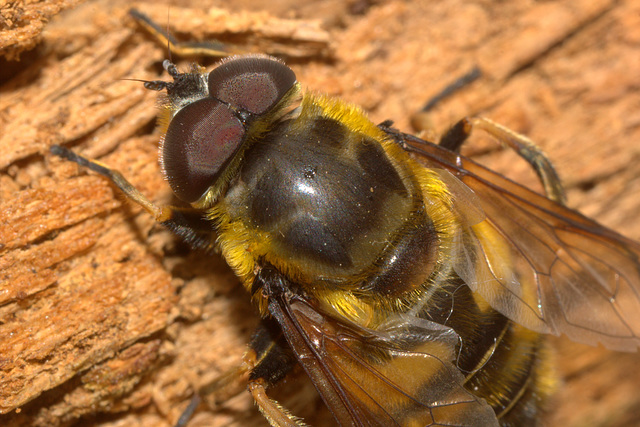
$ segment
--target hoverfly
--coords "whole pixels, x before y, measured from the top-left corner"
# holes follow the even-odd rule
[[[534,423],[545,400],[553,391],[555,380],[549,369],[544,334],[565,334],[572,340],[625,351],[635,351],[640,343],[640,246],[563,205],[563,190],[550,162],[530,140],[483,118],[464,119],[435,144],[393,129],[389,123],[374,125],[359,108],[334,98],[304,91],[292,70],[279,60],[263,55],[240,55],[225,59],[209,73],[198,66],[182,73],[168,60],[163,65],[173,80],[146,82],[146,88],[166,92],[164,137],[160,149],[161,168],[175,195],[190,207],[156,206],[130,184],[120,173],[56,145],[52,152],[106,176],[130,198],[195,247],[216,247],[246,287],[263,320],[237,373],[248,373],[248,389],[271,425],[297,425],[302,422],[266,394],[266,390],[284,378],[299,363],[340,425],[521,425]],[[458,154],[473,127],[483,129],[512,147],[534,167],[545,187],[546,198]]]

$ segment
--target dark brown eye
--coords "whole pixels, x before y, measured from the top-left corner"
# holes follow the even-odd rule
[[[295,84],[296,78],[292,70],[273,58],[254,56],[229,59],[208,74],[209,97],[191,103],[180,109],[171,120],[162,147],[162,163],[165,176],[175,194],[183,201],[190,203],[199,200],[215,181],[221,170],[242,144],[246,131],[238,110],[248,112],[252,115],[260,115],[270,110],[289,90]]]
[[[257,115],[264,113],[272,107],[283,97],[296,82],[296,76],[290,68],[274,59],[266,57],[249,56],[230,60],[223,63],[209,73],[208,80],[209,91],[211,96]]]
[[[189,203],[197,201],[215,181],[216,176],[227,160],[231,158],[242,142],[245,132],[244,127],[227,105],[211,98],[206,98],[194,102],[181,109],[171,120],[162,147],[162,163],[165,176],[177,197],[184,201]]]

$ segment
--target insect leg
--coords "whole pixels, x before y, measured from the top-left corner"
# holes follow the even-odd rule
[[[277,402],[266,395],[266,389],[283,379],[296,365],[297,361],[277,323],[272,319],[264,319],[256,331],[249,345],[250,349],[244,357],[246,363],[252,367],[249,377],[248,388],[261,412],[272,426],[304,426],[305,424]]]
[[[285,408],[277,402],[266,395],[266,387],[260,381],[254,381],[249,383],[249,389],[262,414],[273,427],[300,427],[305,425],[300,419],[294,416]]]
[[[458,122],[441,137],[439,145],[457,153],[475,128],[483,130],[507,146],[512,149],[532,166],[544,187],[547,197],[561,204],[565,204],[566,198],[565,193],[559,177],[551,162],[541,149],[532,141],[526,137],[488,119],[480,117],[466,117]]]
[[[411,124],[414,129],[420,132],[420,137],[427,136],[428,140],[434,130],[434,127],[430,117],[429,112],[435,108],[439,104],[446,99],[452,96],[475,81],[482,77],[482,72],[479,67],[474,66],[471,70],[457,78],[434,96],[418,111],[411,116]]]
[[[284,378],[296,366],[297,361],[289,347],[277,323],[272,319],[263,319],[254,333],[248,350],[245,354],[241,365],[224,373],[211,382],[200,387],[187,407],[181,415],[174,427],[184,427],[188,422],[204,397],[209,402],[223,402],[240,393],[243,388],[233,387],[241,383],[243,377],[248,380],[247,387],[263,415],[274,426],[304,426],[301,420],[294,416],[277,402],[269,398],[266,394],[266,389],[274,385]]]
[[[488,119],[479,117],[461,119],[441,137],[439,144],[452,151],[459,152],[460,148],[470,135],[473,128],[480,128],[514,150],[532,166],[540,179],[549,198],[564,205],[566,198],[565,193],[555,169],[547,157],[537,145],[524,136],[508,129]],[[413,116],[411,120],[414,128],[428,134],[433,127],[426,114],[442,101],[478,79],[482,76],[482,71],[475,66],[472,70],[458,78],[429,100],[421,110]],[[391,123],[385,123],[386,127],[390,127]]]
[[[453,95],[460,90],[478,79],[482,76],[482,71],[477,66],[472,68],[469,72],[459,77],[430,99],[420,111],[423,112],[427,112],[433,109],[439,103]]]
[[[200,212],[191,208],[185,208],[170,206],[157,206],[150,201],[141,193],[119,172],[99,162],[85,158],[62,146],[53,145],[50,150],[55,155],[76,163],[100,174],[108,178],[131,200],[139,205],[154,217],[156,221],[164,225],[195,247],[207,249],[212,249],[213,243],[215,239],[212,235],[214,231],[209,222],[202,216]]]
[[[189,403],[180,416],[174,427],[185,427],[188,423],[199,406],[202,402],[204,397],[208,397],[209,402],[215,402],[210,406],[214,406],[216,402],[224,402],[237,395],[243,391],[243,387],[230,387],[241,383],[241,378],[246,376],[250,369],[248,364],[243,362],[241,365],[227,371],[219,376],[213,381],[199,388],[194,395]],[[213,394],[214,398],[210,399]]]
[[[128,14],[146,31],[163,45],[167,46],[170,52],[182,56],[194,56],[217,57],[221,58],[240,52],[236,49],[227,44],[214,40],[203,42],[179,42],[153,21],[147,16],[135,9],[131,9]]]

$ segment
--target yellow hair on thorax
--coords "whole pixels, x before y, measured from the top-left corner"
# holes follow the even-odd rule
[[[336,121],[345,125],[353,132],[357,132],[379,141],[383,140],[388,136],[379,127],[372,123],[365,113],[360,107],[326,95],[320,94],[315,94],[307,92],[304,95],[301,105],[300,119],[299,122],[303,125],[307,122],[307,118],[312,118],[322,116]]]

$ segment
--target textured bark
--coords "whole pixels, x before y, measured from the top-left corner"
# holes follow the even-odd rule
[[[220,258],[190,251],[137,207],[125,201],[105,179],[47,154],[50,144],[62,144],[119,170],[156,203],[171,202],[170,191],[158,172],[156,148],[160,136],[154,129],[156,94],[127,79],[159,79],[166,52],[127,17],[128,2],[95,1],[63,13],[44,30],[42,43],[23,63],[0,64],[15,71],[0,87],[0,425],[68,425],[81,418],[89,425],[169,425],[175,422],[196,384],[202,384],[239,362],[256,320],[248,296]],[[481,79],[439,105],[429,118],[438,133],[465,115],[483,115],[531,137],[551,156],[568,188],[569,205],[632,238],[640,240],[640,169],[637,165],[640,154],[640,7],[633,1],[595,0],[545,2],[461,2],[337,1],[264,3],[265,12],[248,0],[233,2],[234,11],[211,9],[141,5],[141,9],[163,26],[169,16],[171,30],[181,39],[222,38],[255,52],[264,50],[286,56],[304,87],[335,95],[364,107],[376,122],[392,118],[399,129],[410,130],[409,116],[444,86],[478,64],[484,73]],[[640,423],[640,356],[577,345],[553,338],[558,350],[558,370],[565,383],[553,400],[548,425],[626,426]],[[308,381],[302,375],[281,386],[273,395],[313,425],[330,425],[331,419]],[[194,418],[193,425],[264,425],[247,392],[241,393],[211,410],[203,407]],[[464,152],[517,180],[537,186],[528,165],[480,134]]]
[[[82,0],[37,0],[35,1],[24,1],[4,2],[0,8],[0,51],[2,56],[12,60],[19,60],[21,52],[32,50],[41,40],[41,32],[51,18],[62,11],[70,8],[82,2]]]

